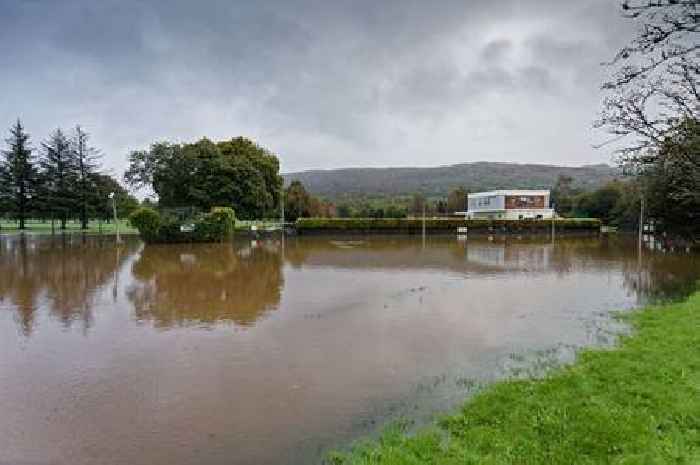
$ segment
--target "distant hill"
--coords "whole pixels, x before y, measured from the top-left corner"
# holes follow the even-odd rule
[[[394,168],[351,168],[328,170],[314,170],[283,174],[285,181],[300,180],[310,192],[330,199],[349,196],[390,196],[409,195],[419,191],[428,196],[446,196],[451,189],[462,185],[471,191],[516,188],[552,188],[560,174],[570,176],[574,179],[574,186],[588,190],[593,189],[619,176],[620,172],[617,168],[604,164],[569,167],[549,165],[486,162],[476,162],[446,166],[423,168],[398,167]]]

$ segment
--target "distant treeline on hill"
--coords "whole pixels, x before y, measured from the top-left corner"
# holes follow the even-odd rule
[[[446,197],[451,190],[458,187],[463,187],[472,192],[497,189],[518,188],[553,188],[561,176],[571,178],[574,189],[593,190],[617,178],[622,174],[618,168],[603,164],[578,167],[569,167],[549,165],[483,162],[476,162],[428,168],[352,168],[328,170],[317,170],[283,174],[287,184],[293,180],[300,180],[310,193],[334,200],[342,197],[363,196],[398,196],[419,193],[429,197]]]

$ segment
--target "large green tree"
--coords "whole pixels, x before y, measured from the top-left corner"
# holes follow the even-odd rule
[[[252,219],[276,216],[279,211],[282,180],[279,174],[279,160],[275,155],[246,138],[240,137],[216,143],[206,139],[190,144],[174,144],[163,142],[152,145],[149,151],[132,151],[129,157],[130,166],[125,175],[126,183],[135,188],[149,187],[158,196],[159,206],[168,208],[177,207],[193,207],[204,210],[217,206],[230,206],[235,209],[237,217],[244,219]]]
[[[19,118],[10,130],[10,136],[6,140],[8,148],[2,152],[2,158],[0,164],[0,195],[3,199],[3,203],[11,215],[18,219],[20,229],[25,229],[25,222],[33,207],[36,197],[39,179],[32,150],[29,141],[29,135],[25,130]]]

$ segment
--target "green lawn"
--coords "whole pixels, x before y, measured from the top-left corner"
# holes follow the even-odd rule
[[[114,234],[116,230],[114,222],[102,222],[101,227],[99,222],[95,220],[91,220],[87,232],[94,233]],[[28,232],[32,232],[51,233],[51,221],[31,220],[27,220],[25,225]],[[4,219],[0,221],[0,232],[15,232],[19,231],[17,222]],[[127,220],[119,220],[119,227],[120,233],[127,234],[134,234],[139,232],[129,225]],[[76,221],[71,221],[67,223],[67,232],[81,232],[80,223]],[[57,220],[54,225],[55,227],[55,232],[60,233],[60,224]]]
[[[576,363],[568,367],[558,369],[542,380],[508,381],[495,384],[470,400],[456,413],[413,435],[407,435],[397,427],[386,432],[379,441],[359,445],[347,454],[332,454],[329,463],[350,465],[368,464],[399,465],[429,464],[438,465],[462,464],[501,465],[558,464],[563,465],[594,464],[641,465],[670,464],[700,464],[700,291],[684,302],[650,307],[623,316],[634,328],[633,336],[623,337],[618,348],[611,350],[588,350],[581,353]]]

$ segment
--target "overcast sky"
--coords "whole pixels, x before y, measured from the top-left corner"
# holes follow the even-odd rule
[[[0,124],[8,128],[19,115],[37,144],[54,128],[82,124],[105,155],[105,166],[115,174],[122,174],[129,150],[146,148],[155,140],[192,141],[205,136],[216,140],[241,135],[250,137],[280,156],[283,171],[354,166],[429,166],[481,160],[550,163],[574,165],[612,161],[610,150],[596,150],[591,146],[606,137],[591,128],[602,100],[599,88],[606,71],[599,63],[611,59],[617,48],[632,36],[631,25],[619,15],[619,0],[462,0],[458,1],[304,0],[258,1],[0,0]]]

